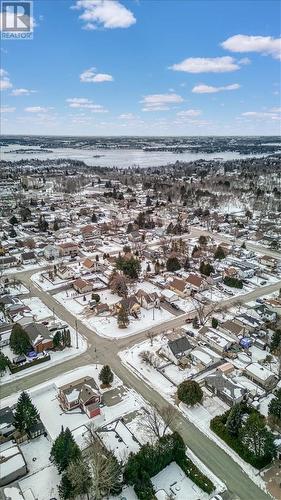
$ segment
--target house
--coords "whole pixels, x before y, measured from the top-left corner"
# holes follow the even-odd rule
[[[57,246],[49,244],[50,245],[45,246],[43,252],[44,257],[48,260],[53,260],[58,258],[60,254],[59,249]]]
[[[277,259],[274,258],[266,255],[263,256],[259,258],[259,262],[269,270],[272,271],[276,268],[277,264]]]
[[[265,304],[261,305],[255,309],[256,311],[264,321],[275,322],[277,319],[277,312],[270,310]]]
[[[27,465],[23,455],[19,447],[16,445],[1,451],[0,460],[0,467],[1,471],[0,482],[0,486],[4,486],[8,484],[17,480],[28,472]]]
[[[264,303],[270,311],[275,312],[276,312],[278,316],[281,316],[281,297],[276,297],[278,298],[269,298],[264,300]]]
[[[245,388],[234,382],[229,378],[220,372],[216,372],[205,377],[205,383],[206,387],[212,391],[216,395],[221,399],[231,406],[235,404],[239,403],[245,399],[247,392]]]
[[[114,305],[114,309],[117,314],[122,307],[130,314],[133,316],[137,317],[141,307],[135,295],[134,295],[124,298],[123,299]]]
[[[18,265],[18,260],[13,256],[1,256],[0,259],[0,268],[3,269],[14,267]]]
[[[33,348],[36,353],[41,353],[46,350],[53,348],[53,341],[50,333],[46,326],[40,323],[31,323],[23,327],[28,336],[30,341]]]
[[[179,297],[176,293],[169,289],[166,288],[161,291],[161,298],[165,300],[170,303],[173,302],[177,301]]]
[[[9,408],[8,406],[1,409],[0,410],[0,440],[1,442],[1,438],[7,439],[8,438],[13,434],[15,430],[14,423],[14,415],[10,407]]]
[[[105,269],[105,265],[101,262],[98,260],[94,259],[86,258],[84,262],[83,261],[83,266],[87,272],[100,272],[104,270]]]
[[[60,256],[64,257],[67,256],[73,257],[78,255],[79,249],[78,245],[74,243],[68,242],[64,243],[62,243],[58,245],[59,251]]]
[[[93,378],[89,376],[87,376],[78,380],[65,385],[58,388],[58,399],[64,411],[70,411],[76,408],[80,408],[84,412],[86,413],[89,418],[99,415],[101,413],[100,408],[101,399],[101,395],[97,386]]]
[[[21,260],[22,264],[33,264],[37,262],[37,259],[35,253],[32,251],[28,252],[26,252],[21,254]]]
[[[135,295],[141,306],[145,308],[146,309],[150,309],[154,307],[160,307],[160,298],[156,292],[148,293],[144,291],[140,288],[136,293]]]
[[[186,336],[181,337],[173,340],[168,341],[167,345],[160,348],[159,353],[163,354],[166,358],[170,360],[177,365],[182,364],[186,364],[188,354],[192,351],[192,346]]]
[[[77,278],[73,283],[73,288],[78,292],[82,294],[88,293],[88,292],[92,291],[93,285],[92,287],[92,283],[81,278]]]
[[[231,320],[227,320],[219,325],[219,330],[226,333],[235,339],[239,337],[240,336],[245,334],[245,328],[243,325],[236,323],[235,322]]]
[[[243,326],[245,330],[245,331],[252,332],[257,329],[261,327],[264,323],[264,322],[254,311],[250,314],[251,313],[243,313],[235,317],[235,322]]]
[[[57,275],[60,279],[65,280],[73,278],[74,274],[74,272],[72,268],[62,264],[58,266],[56,272]]]
[[[199,291],[203,291],[207,289],[208,287],[206,280],[206,279],[195,274],[190,274],[186,279],[186,284],[188,288],[192,291],[198,292]]]
[[[172,282],[170,284],[170,289],[182,298],[185,298],[188,294],[189,296],[189,288],[190,288],[184,280],[180,278],[174,278]]]
[[[258,363],[254,362],[255,363],[251,363],[244,368],[244,375],[257,384],[267,390],[272,389],[276,385],[277,381],[275,374],[268,369]]]
[[[213,328],[202,327],[198,332],[201,339],[209,344],[212,349],[221,354],[228,350],[235,341],[233,338],[228,335]]]

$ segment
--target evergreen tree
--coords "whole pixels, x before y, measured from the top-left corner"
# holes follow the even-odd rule
[[[49,227],[48,223],[42,215],[40,215],[38,223],[38,227],[39,231],[44,232],[46,232],[48,229],[48,225]]]
[[[274,443],[274,436],[271,432],[267,430],[264,417],[257,412],[252,412],[254,413],[250,414],[244,426],[240,432],[240,439],[242,443],[246,446],[250,453],[254,455],[256,458],[267,457],[273,458],[276,453],[276,449]]]
[[[270,345],[270,351],[274,353],[275,352],[281,347],[281,329],[278,329],[273,333]]]
[[[63,475],[59,488],[60,497],[64,500],[80,497],[78,496],[82,495],[87,495],[92,485],[92,481],[88,465],[87,465],[83,459],[81,459],[70,463]]]
[[[11,225],[15,225],[18,224],[18,220],[17,220],[16,216],[13,215],[10,219],[9,222]]]
[[[201,273],[206,276],[210,276],[211,273],[214,272],[214,268],[213,267],[210,263],[202,261],[199,268]]]
[[[278,389],[275,395],[276,397],[271,400],[268,408],[269,414],[276,422],[280,427],[281,425],[281,389]]]
[[[186,380],[188,381],[184,381],[180,384],[179,385],[177,389],[177,395],[180,401],[184,402],[188,405],[192,406],[199,402],[201,402],[203,397],[203,393],[201,388],[197,382],[192,380]]]
[[[53,339],[53,347],[56,349],[60,347],[61,345],[61,335],[59,331],[57,331],[54,336]]]
[[[216,259],[222,260],[223,259],[226,257],[225,253],[222,247],[220,246],[218,246],[215,252],[214,257]]]
[[[113,381],[113,373],[111,370],[109,365],[104,365],[101,370],[99,375],[99,379],[102,383],[102,384],[106,386],[110,385]]]
[[[58,231],[59,229],[59,225],[57,220],[55,220],[54,223],[53,227],[54,231]]]
[[[0,376],[2,376],[6,370],[7,366],[9,365],[9,361],[7,357],[1,351],[0,354]]]
[[[125,307],[121,306],[119,310],[117,320],[119,328],[127,328],[129,324],[129,319],[127,310]]]
[[[95,223],[97,222],[97,217],[95,213],[93,212],[91,219],[92,222]]]
[[[52,447],[50,456],[50,460],[55,463],[59,473],[61,473],[66,470],[70,463],[81,458],[81,451],[79,447],[75,441],[71,432],[68,427],[65,430],[62,428],[61,432],[54,442]]]
[[[190,267],[190,262],[189,257],[186,257],[184,264],[184,266],[183,266],[185,271],[187,271]]]
[[[217,328],[219,323],[216,317],[215,319],[213,316],[212,321],[212,328],[216,328],[215,329]]]
[[[132,279],[137,279],[141,270],[141,266],[140,261],[136,258],[133,257],[129,258],[125,258],[121,256],[119,256],[116,260],[116,268],[119,270],[123,271],[123,273],[127,276]]]
[[[14,424],[15,428],[21,432],[29,432],[32,427],[39,419],[39,413],[32,401],[28,393],[22,392],[18,400],[14,416]]]
[[[62,500],[74,499],[75,497],[73,489],[73,486],[68,477],[66,473],[63,473],[60,484],[58,489],[59,491],[59,495]]]
[[[170,257],[167,259],[166,266],[167,271],[173,272],[178,270],[181,269],[181,265],[177,257]]]
[[[25,331],[20,324],[17,323],[13,325],[13,326],[10,338],[10,346],[14,354],[20,355],[22,354],[26,354],[31,348],[31,344],[28,335]]]
[[[12,238],[16,238],[17,234],[14,228],[12,228],[9,233],[9,237]]]
[[[240,404],[235,404],[231,409],[226,422],[226,426],[228,433],[232,436],[238,436],[241,427],[243,415],[242,409]]]

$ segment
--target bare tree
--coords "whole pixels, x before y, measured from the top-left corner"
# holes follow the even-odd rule
[[[158,406],[146,408],[144,410],[144,417],[141,422],[141,428],[145,430],[150,437],[158,439],[166,435],[167,431],[171,428],[176,431],[177,411],[172,405],[168,405],[163,407],[158,407]]]
[[[121,466],[114,455],[103,446],[97,438],[91,434],[90,445],[87,450],[87,461],[92,481],[90,492],[90,494],[95,500],[99,500],[110,494],[119,493],[121,484]]]
[[[198,319],[201,326],[204,326],[208,320],[212,315],[215,311],[219,313],[222,309],[221,306],[217,303],[213,302],[207,305],[204,304],[194,297],[192,301],[197,314]]]
[[[157,334],[150,330],[146,333],[146,337],[150,340],[150,345],[153,346],[153,340],[156,335]]]

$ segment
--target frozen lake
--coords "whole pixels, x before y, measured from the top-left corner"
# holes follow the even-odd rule
[[[201,159],[208,160],[219,159],[223,160],[240,159],[254,156],[259,157],[266,156],[265,154],[245,155],[241,155],[237,152],[196,153],[191,151],[180,153],[176,153],[161,151],[144,151],[140,149],[86,149],[64,148],[58,148],[54,149],[49,152],[41,152],[39,147],[31,147],[15,145],[2,147],[1,160],[14,161],[22,159],[66,159],[79,160],[84,161],[87,165],[93,166],[127,168],[135,166],[148,167],[167,165],[176,161],[192,161]],[[32,153],[24,151],[32,149]],[[15,153],[14,150],[23,151]]]

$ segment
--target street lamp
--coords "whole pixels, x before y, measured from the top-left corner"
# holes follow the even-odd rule
[[[77,319],[75,319],[75,323],[76,337],[76,349],[78,349],[78,323]]]

